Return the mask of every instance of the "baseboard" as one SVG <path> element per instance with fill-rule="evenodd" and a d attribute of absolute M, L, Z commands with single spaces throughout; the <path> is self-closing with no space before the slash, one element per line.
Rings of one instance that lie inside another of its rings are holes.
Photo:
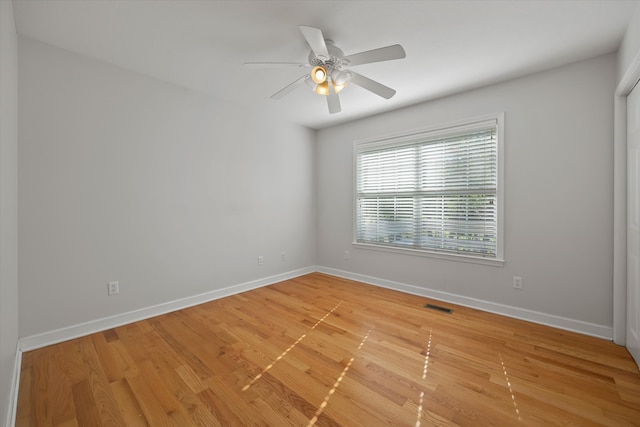
<path fill-rule="evenodd" d="M 613 338 L 613 327 L 595 324 L 536 311 L 496 303 L 416 286 L 331 268 L 319 266 L 316 271 L 331 275 L 361 282 L 402 292 L 430 298 L 463 306 L 532 322 L 609 340 Z"/>
<path fill-rule="evenodd" d="M 211 301 L 297 277 L 314 272 L 317 269 L 313 266 L 227 287 L 141 309 L 91 321 L 22 338 L 19 341 L 19 350 L 27 351 L 43 347 L 131 323 Z"/>
<path fill-rule="evenodd" d="M 22 353 L 18 342 L 16 345 L 15 357 L 10 390 L 9 393 L 9 399 L 7 411 L 7 417 L 5 421 L 5 427 L 11 427 L 15 426 L 17 411 L 18 396 L 20 379 Z"/>

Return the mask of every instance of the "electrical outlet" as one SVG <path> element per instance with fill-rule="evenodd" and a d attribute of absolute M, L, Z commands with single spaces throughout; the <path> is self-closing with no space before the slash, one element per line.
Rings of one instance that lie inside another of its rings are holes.
<path fill-rule="evenodd" d="M 523 287 L 522 281 L 522 277 L 516 276 L 514 276 L 513 279 L 513 288 L 516 289 L 521 290 Z"/>
<path fill-rule="evenodd" d="M 265 263 L 264 262 L 263 256 L 258 256 L 258 265 L 261 266 Z"/>
<path fill-rule="evenodd" d="M 108 294 L 109 296 L 117 294 L 119 294 L 119 282 L 117 281 L 111 281 L 113 282 L 108 282 Z"/>
<path fill-rule="evenodd" d="M 281 255 L 281 262 L 286 262 L 287 258 L 287 256 L 286 252 L 282 252 Z"/>
<path fill-rule="evenodd" d="M 345 260 L 349 260 L 350 259 L 350 255 L 349 251 L 345 251 L 344 254 L 344 258 Z"/>

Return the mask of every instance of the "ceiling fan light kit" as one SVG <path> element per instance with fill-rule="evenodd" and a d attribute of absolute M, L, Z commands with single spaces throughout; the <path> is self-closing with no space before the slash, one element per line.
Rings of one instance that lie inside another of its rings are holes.
<path fill-rule="evenodd" d="M 319 84 L 315 86 L 314 91 L 317 94 L 327 96 L 329 95 L 329 85 L 328 81 L 324 81 L 324 82 Z M 346 87 L 346 83 L 345 83 L 341 85 L 337 85 L 334 81 L 333 83 L 332 81 L 331 86 L 336 95 L 337 94 L 345 87 Z"/>
<path fill-rule="evenodd" d="M 321 66 L 317 66 L 315 67 L 314 67 L 310 74 L 313 81 L 317 84 L 321 84 L 325 82 L 327 78 L 327 73 L 325 68 Z"/>
<path fill-rule="evenodd" d="M 270 97 L 274 99 L 280 99 L 300 85 L 307 84 L 312 87 L 315 93 L 326 96 L 330 114 L 339 113 L 341 109 L 338 93 L 345 88 L 348 81 L 386 99 L 390 98 L 395 94 L 395 90 L 352 71 L 346 67 L 405 58 L 406 56 L 404 49 L 398 44 L 345 56 L 342 50 L 337 47 L 332 40 L 325 39 L 321 31 L 317 28 L 306 26 L 299 27 L 311 49 L 308 59 L 308 64 L 302 64 L 287 62 L 251 62 L 243 64 L 248 67 L 288 67 L 311 68 L 311 72 L 305 74 Z"/>

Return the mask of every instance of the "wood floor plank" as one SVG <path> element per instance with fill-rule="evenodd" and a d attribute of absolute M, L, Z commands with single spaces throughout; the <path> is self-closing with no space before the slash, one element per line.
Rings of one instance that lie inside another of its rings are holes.
<path fill-rule="evenodd" d="M 80 348 L 84 363 L 88 371 L 88 379 L 74 385 L 74 401 L 86 405 L 93 404 L 96 408 L 89 410 L 88 407 L 82 418 L 78 416 L 78 422 L 82 425 L 87 425 L 88 420 L 98 421 L 93 418 L 96 412 L 98 415 L 99 425 L 124 425 L 116 400 L 110 390 L 108 379 L 105 371 L 101 363 L 92 338 L 97 334 L 93 335 L 80 339 Z M 81 397 L 75 393 L 85 393 L 88 385 L 91 396 Z"/>
<path fill-rule="evenodd" d="M 76 408 L 76 416 L 80 425 L 102 425 L 102 422 L 89 380 L 84 380 L 75 384 L 74 385 L 72 390 L 73 402 Z M 38 422 L 37 425 L 43 425 Z"/>
<path fill-rule="evenodd" d="M 318 273 L 314 273 L 23 354 L 16 425 L 21 426 L 293 426 L 413 426 L 640 426 L 640 372 L 627 351 L 612 342 Z M 425 309 L 427 303 L 454 309 L 451 314 Z"/>
<path fill-rule="evenodd" d="M 126 377 L 109 384 L 112 390 L 125 425 L 135 427 L 142 427 L 150 425 L 145 416 L 130 386 Z"/>
<path fill-rule="evenodd" d="M 210 388 L 206 388 L 202 392 L 198 393 L 198 396 L 200 403 L 204 409 L 211 413 L 215 420 L 212 426 L 220 426 L 222 427 L 234 425 L 243 425 L 241 419 L 234 414 L 233 411 L 228 408 L 226 403 L 215 394 Z"/>
<path fill-rule="evenodd" d="M 144 377 L 142 373 L 127 377 L 127 383 L 129 384 L 132 393 L 139 405 L 145 420 L 152 426 L 161 425 L 159 426 L 171 425 L 170 419 L 163 406 L 160 399 L 156 396 Z"/>
<path fill-rule="evenodd" d="M 281 381 L 268 372 L 263 375 L 262 381 L 255 385 L 256 391 L 260 394 L 261 398 L 257 400 L 273 407 L 277 413 L 277 418 L 271 417 L 270 425 L 278 425 L 278 418 L 287 420 L 287 425 L 296 426 L 305 425 L 314 413 L 316 409 L 314 405 L 303 398 Z"/>

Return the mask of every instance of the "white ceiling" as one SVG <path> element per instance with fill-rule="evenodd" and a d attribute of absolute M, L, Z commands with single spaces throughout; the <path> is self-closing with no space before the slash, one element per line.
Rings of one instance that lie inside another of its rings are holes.
<path fill-rule="evenodd" d="M 258 109 L 268 109 L 286 120 L 316 129 L 413 104 L 541 70 L 616 51 L 639 1 L 473 1 L 318 1 L 114 0 L 13 0 L 18 34 L 195 90 L 202 91 L 229 102 Z M 302 24 L 318 27 L 344 51 L 346 55 L 398 43 L 406 49 L 406 59 L 358 66 L 353 70 L 398 90 L 393 99 L 386 100 L 351 84 L 340 94 L 342 113 L 329 115 L 325 97 L 304 86 L 280 100 L 273 100 L 269 97 L 305 72 L 297 69 L 245 69 L 242 64 L 249 61 L 282 61 L 305 62 L 310 50 L 298 28 Z"/>

